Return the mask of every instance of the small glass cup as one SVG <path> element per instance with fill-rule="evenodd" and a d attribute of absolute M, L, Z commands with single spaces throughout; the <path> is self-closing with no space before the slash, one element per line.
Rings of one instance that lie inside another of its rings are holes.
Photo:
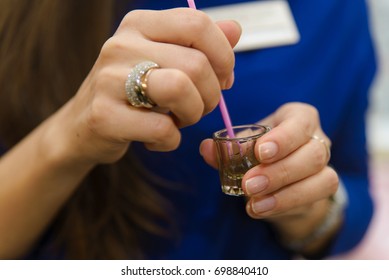
<path fill-rule="evenodd" d="M 270 130 L 270 127 L 256 124 L 247 124 L 249 125 L 232 126 L 234 138 L 230 138 L 227 129 L 225 129 L 218 131 L 213 134 L 213 139 L 216 144 L 220 179 L 223 193 L 234 196 L 242 196 L 245 195 L 241 186 L 243 177 L 246 172 L 253 167 L 259 164 L 259 161 L 256 159 L 254 151 L 256 140 L 262 136 Z"/>

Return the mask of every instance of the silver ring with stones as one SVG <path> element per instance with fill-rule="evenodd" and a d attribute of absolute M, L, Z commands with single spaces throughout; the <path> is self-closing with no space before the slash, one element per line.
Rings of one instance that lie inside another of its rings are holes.
<path fill-rule="evenodd" d="M 129 102 L 132 106 L 137 107 L 152 108 L 156 106 L 156 103 L 150 99 L 147 95 L 147 90 L 148 86 L 147 85 L 148 77 L 153 69 L 160 68 L 158 64 L 154 62 L 150 61 L 145 61 L 138 64 L 132 69 L 128 75 L 125 85 L 125 90 L 127 98 Z"/>

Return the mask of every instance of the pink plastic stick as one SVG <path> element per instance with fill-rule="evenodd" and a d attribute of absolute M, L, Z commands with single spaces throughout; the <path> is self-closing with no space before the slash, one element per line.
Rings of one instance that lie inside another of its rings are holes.
<path fill-rule="evenodd" d="M 190 8 L 195 9 L 196 9 L 195 1 L 193 0 L 189 0 L 187 1 Z"/>
<path fill-rule="evenodd" d="M 220 108 L 223 120 L 226 127 L 229 138 L 235 138 L 235 136 L 234 132 L 232 128 L 232 123 L 229 114 L 223 95 L 222 94 L 219 104 L 219 108 Z M 187 0 L 189 7 L 193 9 L 196 9 L 195 1 L 193 0 Z"/>
<path fill-rule="evenodd" d="M 226 127 L 229 138 L 235 138 L 235 135 L 232 126 L 232 124 L 228 111 L 223 95 L 222 94 L 219 102 L 219 106 L 222 116 L 224 123 Z"/>

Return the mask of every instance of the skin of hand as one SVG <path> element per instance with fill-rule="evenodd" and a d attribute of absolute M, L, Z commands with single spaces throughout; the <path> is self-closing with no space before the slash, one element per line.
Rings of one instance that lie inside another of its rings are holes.
<path fill-rule="evenodd" d="M 227 21 L 216 24 L 202 12 L 191 9 L 174 9 L 163 11 L 152 11 L 140 10 L 132 11 L 124 18 L 113 37 L 106 42 L 93 68 L 76 95 L 67 105 L 62 112 L 63 118 L 58 122 L 69 127 L 66 131 L 74 131 L 72 140 L 64 136 L 66 142 L 63 146 L 67 155 L 73 150 L 74 157 L 94 163 L 109 163 L 118 160 L 126 151 L 131 141 L 144 142 L 148 149 L 158 151 L 168 151 L 176 149 L 180 142 L 179 128 L 194 124 L 217 106 L 222 89 L 231 87 L 233 82 L 234 55 L 232 47 L 237 43 L 241 32 L 239 25 L 232 21 Z M 124 92 L 124 83 L 131 67 L 147 59 L 158 63 L 161 68 L 153 70 L 148 79 L 148 96 L 161 108 L 171 113 L 167 114 L 142 108 L 136 108 L 129 105 Z"/>
<path fill-rule="evenodd" d="M 242 181 L 242 186 L 247 196 L 246 210 L 249 216 L 255 219 L 265 219 L 273 224 L 279 231 L 283 239 L 288 240 L 302 239 L 312 233 L 316 226 L 322 222 L 328 210 L 329 205 L 328 198 L 335 193 L 338 187 L 339 179 L 337 173 L 327 165 L 330 157 L 329 148 L 331 144 L 330 140 L 321 129 L 319 115 L 316 109 L 309 105 L 301 103 L 287 103 L 279 108 L 276 112 L 259 123 L 271 126 L 272 130 L 257 140 L 254 153 L 261 164 L 250 169 L 245 175 Z M 217 168 L 217 161 L 214 143 L 211 139 L 205 139 L 200 146 L 200 153 L 208 164 Z M 313 134 L 327 142 L 328 148 L 321 142 L 312 138 Z"/>
<path fill-rule="evenodd" d="M 123 156 L 132 141 L 144 142 L 149 150 L 168 151 L 175 149 L 180 144 L 180 135 L 179 128 L 196 123 L 203 116 L 215 108 L 218 103 L 222 89 L 231 87 L 234 79 L 233 70 L 235 61 L 233 47 L 238 41 L 241 33 L 241 27 L 234 21 L 226 21 L 215 23 L 202 12 L 187 8 L 181 8 L 162 11 L 135 10 L 126 15 L 114 35 L 106 41 L 95 64 L 74 97 L 27 136 L 19 143 L 0 158 L 0 259 L 17 258 L 25 254 L 48 225 L 58 211 L 75 190 L 80 182 L 96 164 L 115 162 Z M 166 110 L 162 113 L 148 109 L 132 107 L 127 101 L 125 93 L 125 82 L 131 68 L 146 60 L 150 60 L 159 64 L 161 68 L 153 70 L 148 79 L 148 95 L 153 101 Z M 23 170 L 16 177 L 10 170 Z"/>

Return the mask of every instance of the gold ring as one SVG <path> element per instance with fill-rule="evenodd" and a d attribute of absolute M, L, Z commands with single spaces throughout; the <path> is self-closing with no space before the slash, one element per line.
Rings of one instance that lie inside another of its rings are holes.
<path fill-rule="evenodd" d="M 311 139 L 316 140 L 323 144 L 326 150 L 328 158 L 328 161 L 331 157 L 331 154 L 330 145 L 328 145 L 326 141 L 322 138 L 316 135 L 313 135 L 311 138 Z"/>
<path fill-rule="evenodd" d="M 150 75 L 150 71 L 154 69 L 160 68 L 158 64 L 154 62 L 150 61 L 146 61 L 136 65 L 129 73 L 125 85 L 125 90 L 127 98 L 129 102 L 132 106 L 137 107 L 153 108 L 157 104 L 151 100 L 147 95 L 147 86 L 148 76 Z"/>

